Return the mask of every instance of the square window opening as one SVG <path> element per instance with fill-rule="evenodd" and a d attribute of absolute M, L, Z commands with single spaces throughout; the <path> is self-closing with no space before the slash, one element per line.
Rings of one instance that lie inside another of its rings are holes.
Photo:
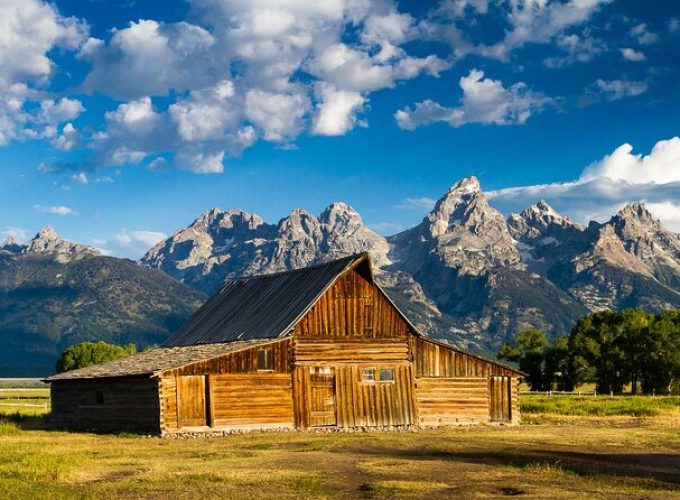
<path fill-rule="evenodd" d="M 264 348 L 258 351 L 257 364 L 257 371 L 274 371 L 274 357 L 273 348 L 269 347 L 270 348 Z"/>
<path fill-rule="evenodd" d="M 394 379 L 393 369 L 380 369 L 379 373 L 380 381 L 393 381 Z"/>
<path fill-rule="evenodd" d="M 366 369 L 362 371 L 362 381 L 369 382 L 373 382 L 375 379 L 375 374 L 373 369 Z"/>

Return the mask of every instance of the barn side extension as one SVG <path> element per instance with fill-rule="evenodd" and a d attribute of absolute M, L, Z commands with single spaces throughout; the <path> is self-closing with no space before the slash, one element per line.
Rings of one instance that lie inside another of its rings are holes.
<path fill-rule="evenodd" d="M 487 422 L 519 423 L 519 381 L 522 373 L 513 368 L 429 338 L 417 330 L 375 282 L 367 254 L 362 254 L 309 268 L 271 275 L 230 280 L 162 347 L 119 360 L 49 377 L 53 402 L 52 424 L 58 427 L 124 429 L 164 434 L 239 429 L 340 427 L 344 428 L 456 425 Z"/>

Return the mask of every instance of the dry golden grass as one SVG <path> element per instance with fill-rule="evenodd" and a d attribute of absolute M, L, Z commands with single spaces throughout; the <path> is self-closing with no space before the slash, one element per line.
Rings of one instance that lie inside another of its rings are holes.
<path fill-rule="evenodd" d="M 366 434 L 273 433 L 190 439 L 151 438 L 125 434 L 115 435 L 47 431 L 44 409 L 22 408 L 19 415 L 14 408 L 0 408 L 0 498 L 281 498 L 422 498 L 523 496 L 530 498 L 609 498 L 632 497 L 659 498 L 680 497 L 680 409 L 673 408 L 653 417 L 612 416 L 590 417 L 550 414 L 525 414 L 525 425 L 512 427 L 484 426 Z"/>
<path fill-rule="evenodd" d="M 526 496 L 543 498 L 626 497 L 666 498 L 680 495 L 680 430 L 677 424 L 657 418 L 617 420 L 582 418 L 510 427 L 487 426 L 384 433 L 348 434 L 276 433 L 193 439 L 146 438 L 141 436 L 55 432 L 38 428 L 44 423 L 38 417 L 11 418 L 0 426 L 0 498 L 332 498 L 417 498 Z"/>

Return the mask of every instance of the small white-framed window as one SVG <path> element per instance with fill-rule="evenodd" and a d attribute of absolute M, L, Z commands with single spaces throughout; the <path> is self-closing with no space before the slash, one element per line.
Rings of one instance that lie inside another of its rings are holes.
<path fill-rule="evenodd" d="M 393 368 L 371 368 L 369 369 L 363 369 L 361 378 L 362 382 L 394 382 L 394 372 Z"/>

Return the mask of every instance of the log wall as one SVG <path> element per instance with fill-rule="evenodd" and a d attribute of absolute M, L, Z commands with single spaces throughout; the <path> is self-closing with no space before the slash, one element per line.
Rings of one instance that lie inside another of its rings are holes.
<path fill-rule="evenodd" d="M 419 424 L 427 426 L 454 425 L 485 422 L 489 422 L 489 402 L 488 379 L 484 377 L 460 378 L 440 378 L 417 378 L 415 384 L 415 395 L 418 407 Z"/>
<path fill-rule="evenodd" d="M 355 271 L 350 271 L 339 279 L 317 302 L 295 327 L 294 334 L 301 337 L 346 337 L 383 338 L 399 338 L 406 339 L 409 329 L 408 325 L 379 289 Z"/>
<path fill-rule="evenodd" d="M 84 379 L 57 381 L 51 383 L 51 397 L 52 405 L 51 426 L 83 429 L 114 430 L 124 430 L 156 433 L 160 431 L 158 385 L 157 379 L 145 377 L 123 377 L 119 378 Z"/>
<path fill-rule="evenodd" d="M 211 403 L 210 410 L 213 419 L 214 427 L 236 427 L 251 426 L 255 427 L 270 426 L 294 426 L 291 374 L 260 373 L 242 375 L 235 374 L 213 375 L 209 376 L 210 399 Z"/>
<path fill-rule="evenodd" d="M 395 341 L 391 339 L 373 340 L 356 339 L 352 340 L 342 339 L 331 339 L 327 337 L 304 337 L 294 339 L 293 350 L 296 363 L 314 362 L 312 363 L 327 362 L 331 363 L 342 362 L 388 361 L 407 361 L 409 357 L 408 341 Z"/>
<path fill-rule="evenodd" d="M 293 425 L 291 368 L 292 360 L 292 343 L 290 338 L 241 351 L 226 354 L 217 358 L 198 362 L 173 370 L 166 371 L 159 377 L 158 394 L 160 404 L 162 428 L 163 432 L 175 432 L 185 427 L 235 427 L 252 426 L 259 427 Z M 205 410 L 204 425 L 182 423 L 180 405 L 202 396 L 186 395 L 183 400 L 181 392 L 190 390 L 188 382 L 194 376 L 203 376 L 205 392 L 204 400 Z M 258 352 L 263 348 L 271 348 L 273 352 L 273 371 L 258 371 Z"/>
<path fill-rule="evenodd" d="M 445 378 L 462 377 L 519 376 L 516 372 L 472 355 L 454 349 L 419 337 L 413 336 L 412 343 L 413 359 L 416 371 L 416 377 L 441 377 Z"/>

